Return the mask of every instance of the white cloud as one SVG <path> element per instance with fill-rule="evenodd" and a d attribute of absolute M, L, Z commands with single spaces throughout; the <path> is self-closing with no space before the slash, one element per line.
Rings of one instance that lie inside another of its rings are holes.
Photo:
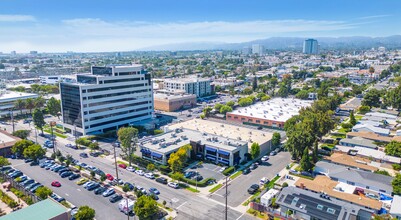
<path fill-rule="evenodd" d="M 21 22 L 34 21 L 36 20 L 35 17 L 34 17 L 30 15 L 18 15 L 4 14 L 0 14 L 0 22 Z"/>
<path fill-rule="evenodd" d="M 25 51 L 33 50 L 46 51 L 65 51 L 69 50 L 78 51 L 124 51 L 138 49 L 155 45 L 168 44 L 187 42 L 224 42 L 231 43 L 247 41 L 275 36 L 310 36 L 316 33 L 328 35 L 358 28 L 358 24 L 342 21 L 316 20 L 264 20 L 233 22 L 223 21 L 187 22 L 153 23 L 155 22 L 134 21 L 117 21 L 111 22 L 96 18 L 78 18 L 76 19 L 64 20 L 59 24 L 42 24 L 38 22 L 28 27 L 24 27 L 15 25 L 0 29 L 0 41 L 9 43 L 0 45 L 0 51 L 20 50 Z"/>

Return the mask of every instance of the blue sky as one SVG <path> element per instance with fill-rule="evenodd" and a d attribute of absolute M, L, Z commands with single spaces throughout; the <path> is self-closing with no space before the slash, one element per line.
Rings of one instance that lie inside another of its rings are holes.
<path fill-rule="evenodd" d="M 14 50 L 18 52 L 26 52 L 32 50 L 51 52 L 78 51 L 86 52 L 93 51 L 122 51 L 133 50 L 156 45 L 191 42 L 225 42 L 232 43 L 279 36 L 287 37 L 366 36 L 385 36 L 401 34 L 401 1 L 397 0 L 293 0 L 247 0 L 241 1 L 229 0 L 133 0 L 129 1 L 115 0 L 106 1 L 102 0 L 23 0 L 0 0 L 0 51 L 7 52 Z"/>

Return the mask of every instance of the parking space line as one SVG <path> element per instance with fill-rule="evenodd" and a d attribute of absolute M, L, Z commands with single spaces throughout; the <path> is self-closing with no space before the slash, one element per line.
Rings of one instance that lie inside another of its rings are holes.
<path fill-rule="evenodd" d="M 69 196 L 69 194 L 65 193 L 66 196 Z"/>
<path fill-rule="evenodd" d="M 239 216 L 236 220 L 238 220 L 246 213 L 241 213 L 243 214 Z"/>
<path fill-rule="evenodd" d="M 82 190 L 78 188 L 77 190 L 80 191 Z"/>
<path fill-rule="evenodd" d="M 24 162 L 20 163 L 12 166 L 15 167 L 20 166 L 25 164 L 27 163 L 22 163 Z"/>

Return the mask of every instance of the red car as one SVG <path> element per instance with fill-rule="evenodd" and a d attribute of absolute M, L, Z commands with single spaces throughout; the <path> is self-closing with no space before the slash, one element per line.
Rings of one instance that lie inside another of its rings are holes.
<path fill-rule="evenodd" d="M 110 174 L 106 174 L 106 178 L 110 181 L 111 181 L 115 178 Z"/>
<path fill-rule="evenodd" d="M 61 187 L 61 183 L 57 181 L 53 181 L 51 184 L 52 186 L 57 187 Z"/>
<path fill-rule="evenodd" d="M 121 168 L 126 169 L 128 167 L 124 164 L 119 164 L 118 166 Z"/>

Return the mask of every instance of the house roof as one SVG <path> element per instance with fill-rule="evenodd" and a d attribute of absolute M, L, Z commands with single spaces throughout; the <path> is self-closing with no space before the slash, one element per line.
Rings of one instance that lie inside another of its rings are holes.
<path fill-rule="evenodd" d="M 367 163 L 370 163 L 370 161 L 366 159 L 360 157 L 352 156 L 346 154 L 334 152 L 331 156 L 325 156 L 324 159 L 332 162 L 333 163 L 341 164 L 344 165 L 361 169 L 369 171 L 373 171 L 371 172 L 378 170 L 378 168 L 373 166 L 368 165 Z"/>
<path fill-rule="evenodd" d="M 50 199 L 46 199 L 22 209 L 15 212 L 11 212 L 11 213 L 2 217 L 0 217 L 0 220 L 16 220 L 20 219 L 39 220 L 46 220 L 51 219 L 62 214 L 69 211 L 69 210 L 62 205 L 57 202 Z"/>
<path fill-rule="evenodd" d="M 362 129 L 366 129 L 372 132 L 379 134 L 384 134 L 388 135 L 390 134 L 390 130 L 388 129 L 377 127 L 374 126 L 370 124 L 359 124 L 355 125 L 352 129 L 354 131 L 358 131 Z"/>
<path fill-rule="evenodd" d="M 370 157 L 381 160 L 385 162 L 396 163 L 401 163 L 401 158 L 387 155 L 383 151 L 369 148 L 364 147 L 360 147 L 356 146 L 357 147 L 352 147 L 342 146 L 336 145 L 335 150 L 341 151 L 342 152 L 347 153 L 351 150 L 356 151 L 356 154 L 360 156 L 369 157 Z"/>
<path fill-rule="evenodd" d="M 319 175 L 313 180 L 306 179 L 301 177 L 295 184 L 295 186 L 307 189 L 316 192 L 323 192 L 328 195 L 350 203 L 353 203 L 363 207 L 367 207 L 371 208 L 375 210 L 380 210 L 382 206 L 382 202 L 370 198 L 349 193 L 341 192 L 335 189 L 340 183 L 332 180 L 328 177 Z"/>
<path fill-rule="evenodd" d="M 357 183 L 363 183 L 363 185 L 366 185 L 380 189 L 385 190 L 388 192 L 392 192 L 393 188 L 391 183 L 394 177 L 374 173 L 366 171 L 358 170 L 339 165 L 322 161 L 316 162 L 316 167 L 320 167 L 324 169 L 329 171 L 327 175 L 333 178 L 341 179 L 352 182 Z"/>
<path fill-rule="evenodd" d="M 371 140 L 381 142 L 390 142 L 392 141 L 392 137 L 382 136 L 372 132 L 364 131 L 360 131 L 358 132 L 348 132 L 347 135 L 348 138 L 356 137 L 360 137 Z"/>
<path fill-rule="evenodd" d="M 360 137 L 354 137 L 352 138 L 345 138 L 340 140 L 340 144 L 343 145 L 343 143 L 351 144 L 353 145 L 365 147 L 376 149 L 378 146 L 374 144 L 372 140 L 370 140 Z"/>
<path fill-rule="evenodd" d="M 389 213 L 392 214 L 396 215 L 401 216 L 401 196 L 395 195 L 393 198 L 393 199 L 390 211 Z"/>
<path fill-rule="evenodd" d="M 13 146 L 17 141 L 21 140 L 20 138 L 13 136 L 5 131 L 1 130 L 0 131 L 0 148 L 5 148 Z"/>
<path fill-rule="evenodd" d="M 278 196 L 277 203 L 283 206 L 288 207 L 299 212 L 304 213 L 312 217 L 320 219 L 350 219 L 350 215 L 356 215 L 360 216 L 362 211 L 366 217 L 365 213 L 369 213 L 368 216 L 370 216 L 372 212 L 360 206 L 343 201 L 332 199 L 328 197 L 323 198 L 320 194 L 305 190 L 295 187 L 285 187 Z"/>

